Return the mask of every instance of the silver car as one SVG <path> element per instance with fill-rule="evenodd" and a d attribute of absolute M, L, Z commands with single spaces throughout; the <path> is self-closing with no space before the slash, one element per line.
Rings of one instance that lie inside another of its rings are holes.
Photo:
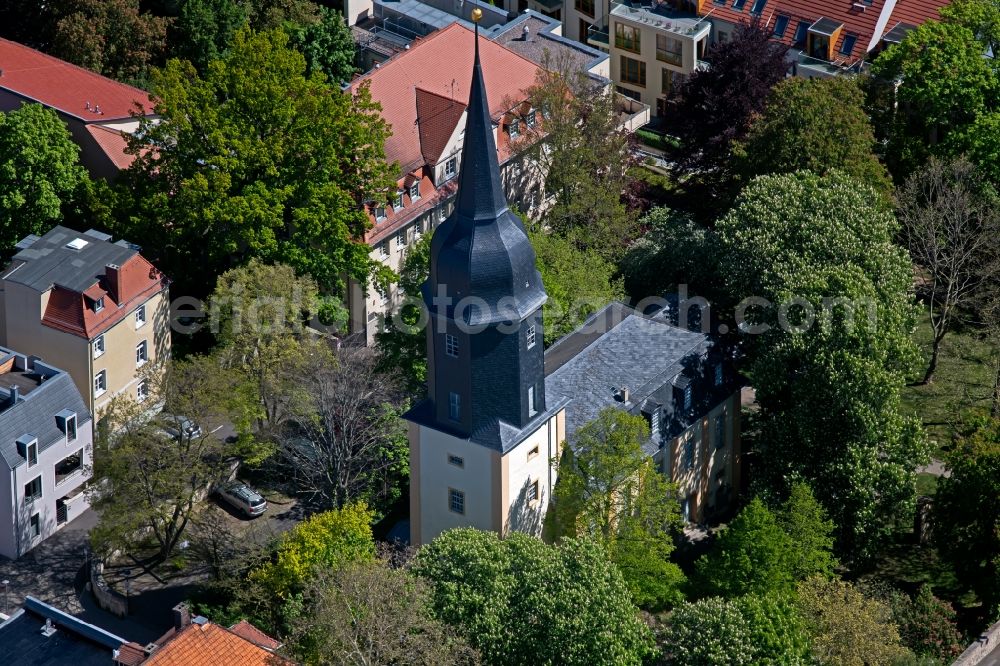
<path fill-rule="evenodd" d="M 244 483 L 240 482 L 233 482 L 218 488 L 218 493 L 221 498 L 244 515 L 248 517 L 255 517 L 263 514 L 267 508 L 267 502 L 260 494 Z"/>

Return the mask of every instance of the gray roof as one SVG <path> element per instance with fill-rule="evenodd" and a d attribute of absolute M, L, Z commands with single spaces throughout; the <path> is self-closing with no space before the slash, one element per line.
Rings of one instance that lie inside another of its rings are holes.
<path fill-rule="evenodd" d="M 0 412 L 0 457 L 8 468 L 13 469 L 26 461 L 17 450 L 16 440 L 23 435 L 29 434 L 37 439 L 39 452 L 64 439 L 64 434 L 57 424 L 56 415 L 65 409 L 77 413 L 77 428 L 90 421 L 90 414 L 79 392 L 68 373 L 59 370 L 55 375 L 41 382 L 38 386 L 22 397 L 19 401 Z M 0 400 L 5 405 L 9 400 L 9 393 L 5 391 Z M 6 388 L 5 376 L 0 374 L 0 389 Z"/>
<path fill-rule="evenodd" d="M 77 232 L 61 226 L 57 226 L 41 237 L 27 245 L 30 237 L 18 244 L 24 247 L 13 257 L 13 265 L 24 263 L 5 278 L 9 281 L 28 286 L 40 292 L 46 291 L 56 284 L 72 291 L 82 292 L 97 283 L 99 276 L 103 275 L 108 264 L 122 265 L 139 251 L 132 245 L 108 242 L 106 234 L 90 231 L 85 233 Z M 67 243 L 81 238 L 87 243 L 79 250 L 68 248 Z"/>
<path fill-rule="evenodd" d="M 663 320 L 647 318 L 619 303 L 613 303 L 594 315 L 575 332 L 560 340 L 546 352 L 546 395 L 553 401 L 563 398 L 571 400 L 567 409 L 567 437 L 571 443 L 576 430 L 593 419 L 606 407 L 618 406 L 637 414 L 652 403 L 661 405 L 667 418 L 673 414 L 673 381 L 683 374 L 701 375 L 700 366 L 712 346 L 709 336 L 675 327 Z M 676 425 L 682 429 L 702 412 L 719 403 L 714 395 L 706 395 L 701 401 L 705 410 L 697 408 Z M 621 403 L 618 391 L 623 388 L 629 389 L 628 403 Z"/>
<path fill-rule="evenodd" d="M 609 58 L 608 54 L 590 46 L 554 33 L 563 26 L 559 21 L 529 9 L 502 27 L 495 27 L 492 39 L 500 44 L 539 65 L 545 64 L 547 58 L 552 59 L 548 66 L 559 65 L 565 58 L 577 69 L 589 73 L 592 68 Z M 523 30 L 526 26 L 528 30 L 526 39 Z M 606 81 L 604 78 L 591 74 L 595 78 Z"/>
<path fill-rule="evenodd" d="M 114 650 L 124 644 L 125 640 L 100 628 L 85 622 L 29 596 L 21 609 L 0 625 L 0 664 L 7 666 L 62 666 L 69 664 L 76 666 L 109 666 L 112 662 Z M 52 621 L 56 631 L 50 636 L 43 635 L 42 631 L 47 619 Z"/>

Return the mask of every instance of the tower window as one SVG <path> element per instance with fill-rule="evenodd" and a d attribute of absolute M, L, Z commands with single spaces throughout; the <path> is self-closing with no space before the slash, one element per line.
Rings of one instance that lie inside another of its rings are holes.
<path fill-rule="evenodd" d="M 449 392 L 449 418 L 454 421 L 460 421 L 461 417 L 461 405 L 460 394 L 453 392 Z"/>
<path fill-rule="evenodd" d="M 685 411 L 690 410 L 692 406 L 692 387 L 690 384 L 684 388 L 684 397 L 683 399 L 684 403 L 684 407 L 683 407 Z"/>
<path fill-rule="evenodd" d="M 529 325 L 526 330 L 526 345 L 528 349 L 532 348 L 536 342 L 536 331 L 534 325 Z"/>
<path fill-rule="evenodd" d="M 448 454 L 448 463 L 456 467 L 464 468 L 464 460 L 462 457 L 452 454 Z"/>
<path fill-rule="evenodd" d="M 465 493 L 461 491 L 449 488 L 449 510 L 455 513 L 464 515 L 465 511 Z"/>
<path fill-rule="evenodd" d="M 445 350 L 447 355 L 453 357 L 458 357 L 458 349 L 459 349 L 457 337 L 450 334 L 446 334 L 445 339 Z"/>

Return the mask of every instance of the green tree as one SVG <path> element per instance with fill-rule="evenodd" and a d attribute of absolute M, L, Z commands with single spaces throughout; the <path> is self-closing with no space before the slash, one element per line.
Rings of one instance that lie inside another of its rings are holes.
<path fill-rule="evenodd" d="M 900 636 L 888 605 L 880 601 L 868 598 L 851 584 L 840 580 L 829 580 L 817 577 L 799 583 L 795 604 L 805 622 L 810 638 L 813 658 L 820 664 L 835 666 L 887 666 L 906 656 L 908 651 L 900 645 Z"/>
<path fill-rule="evenodd" d="M 403 296 L 402 302 L 398 309 L 389 316 L 385 326 L 381 327 L 375 338 L 380 359 L 379 368 L 384 371 L 393 370 L 400 372 L 403 378 L 408 392 L 417 400 L 424 395 L 427 367 L 426 332 L 420 324 L 422 316 L 426 312 L 420 288 L 429 276 L 431 239 L 433 234 L 428 233 L 408 246 L 399 273 L 398 285 Z"/>
<path fill-rule="evenodd" d="M 317 567 L 334 569 L 349 563 L 374 561 L 375 549 L 371 528 L 373 514 L 364 503 L 348 504 L 342 508 L 315 514 L 297 525 L 281 537 L 273 559 L 250 573 L 249 579 L 259 584 L 274 597 L 285 599 L 294 594 L 301 593 L 313 577 Z"/>
<path fill-rule="evenodd" d="M 720 284 L 717 240 L 713 232 L 692 221 L 683 214 L 665 207 L 651 209 L 640 221 L 640 225 L 648 230 L 645 235 L 633 243 L 619 264 L 627 292 L 636 300 L 651 296 L 663 296 L 680 284 L 688 285 L 690 290 L 705 294 L 712 302 L 719 302 L 725 298 L 724 294 L 715 293 Z"/>
<path fill-rule="evenodd" d="M 984 46 L 984 50 L 989 49 L 994 55 L 1000 52 L 1000 4 L 995 0 L 955 0 L 940 8 L 940 13 L 946 22 L 954 23 L 968 28 Z"/>
<path fill-rule="evenodd" d="M 951 475 L 941 478 L 935 497 L 934 516 L 934 537 L 940 553 L 954 566 L 960 580 L 974 590 L 986 608 L 988 617 L 994 617 L 1000 610 L 1000 508 L 996 500 L 1000 492 L 1000 422 L 993 420 L 982 420 L 975 423 L 970 432 L 960 440 L 947 459 Z"/>
<path fill-rule="evenodd" d="M 745 189 L 733 210 L 716 224 L 727 270 L 726 287 L 735 300 L 751 296 L 765 301 L 745 301 L 737 314 L 745 334 L 749 374 L 753 377 L 760 414 L 759 451 L 762 457 L 760 485 L 784 496 L 792 479 L 807 481 L 836 526 L 839 551 L 853 558 L 871 557 L 900 521 L 910 522 L 915 503 L 915 468 L 929 458 L 919 423 L 900 414 L 899 392 L 917 357 L 911 337 L 916 311 L 911 293 L 912 269 L 904 250 L 892 242 L 899 229 L 886 203 L 873 189 L 837 172 L 824 176 L 799 171 L 794 174 L 758 177 Z"/>
<path fill-rule="evenodd" d="M 350 276 L 365 284 L 377 267 L 362 236 L 369 223 L 363 204 L 367 198 L 384 196 L 394 182 L 382 151 L 389 130 L 365 88 L 353 97 L 325 84 L 320 74 L 306 78 L 304 57 L 288 47 L 288 36 L 282 31 L 255 33 L 245 30 L 238 32 L 227 55 L 212 63 L 202 79 L 188 62 L 174 60 L 151 77 L 158 121 L 144 120 L 129 149 L 139 154 L 123 181 L 123 191 L 133 199 L 122 206 L 121 234 L 145 239 L 159 263 L 189 294 L 201 294 L 214 276 L 253 258 L 290 264 L 298 274 L 311 274 L 325 294 L 343 294 L 343 277 Z"/>
<path fill-rule="evenodd" d="M 966 641 L 958 630 L 955 621 L 956 613 L 950 604 L 934 596 L 930 585 L 925 583 L 919 589 L 913 598 L 898 590 L 891 590 L 886 601 L 892 610 L 892 617 L 900 632 L 902 643 L 919 657 L 937 659 L 944 663 L 950 663 L 964 650 Z"/>
<path fill-rule="evenodd" d="M 416 666 L 433 666 L 443 664 L 478 665 L 478 656 L 463 639 L 454 635 L 445 625 L 431 616 L 429 585 L 402 569 L 393 569 L 382 562 L 356 562 L 338 568 L 321 570 L 306 588 L 305 611 L 292 625 L 290 652 L 304 663 L 352 666 L 369 666 L 373 664 L 412 664 Z"/>
<path fill-rule="evenodd" d="M 41 234 L 62 220 L 66 210 L 73 206 L 81 189 L 90 180 L 78 161 L 79 147 L 73 142 L 65 125 L 54 111 L 37 104 L 28 104 L 8 113 L 0 112 L 0 231 L 0 246 L 7 257 L 15 244 L 29 234 Z"/>
<path fill-rule="evenodd" d="M 303 25 L 294 25 L 290 27 L 291 44 L 301 52 L 306 59 L 307 73 L 322 72 L 331 84 L 338 85 L 343 82 L 349 82 L 357 69 L 355 65 L 356 48 L 353 36 L 342 14 L 326 7 L 320 7 L 319 20 Z"/>
<path fill-rule="evenodd" d="M 802 621 L 794 608 L 785 600 L 750 595 L 731 600 L 714 597 L 686 603 L 674 609 L 666 619 L 666 626 L 658 638 L 665 662 L 679 666 L 716 666 L 722 664 L 737 666 L 753 664 L 781 664 L 792 665 L 808 663 L 809 641 Z"/>
<path fill-rule="evenodd" d="M 232 464 L 242 451 L 210 433 L 210 424 L 226 419 L 241 406 L 242 398 L 231 375 L 223 371 L 211 357 L 194 357 L 184 361 L 173 361 L 167 368 L 147 367 L 143 377 L 149 388 L 147 402 L 139 403 L 125 394 L 113 398 L 103 417 L 103 426 L 95 444 L 95 482 L 91 487 L 91 505 L 99 511 L 100 519 L 90 536 L 96 552 L 104 554 L 117 549 L 134 552 L 151 536 L 157 547 L 155 561 L 163 561 L 173 552 L 189 524 L 205 489 L 227 478 Z M 203 426 L 198 434 L 192 434 L 177 425 L 177 415 L 181 415 Z M 167 412 L 152 421 L 148 418 L 148 404 L 165 403 Z M 167 427 L 180 434 L 170 435 Z"/>
<path fill-rule="evenodd" d="M 139 0 L 61 0 L 54 9 L 61 17 L 56 25 L 50 53 L 60 58 L 118 80 L 134 84 L 143 85 L 151 67 L 161 63 L 166 51 L 166 39 L 169 20 L 142 10 Z"/>
<path fill-rule="evenodd" d="M 837 169 L 887 194 L 891 191 L 891 182 L 885 169 L 874 154 L 875 140 L 871 124 L 864 108 L 864 95 L 856 79 L 851 77 L 817 78 L 793 78 L 782 81 L 771 90 L 763 113 L 754 119 L 746 138 L 734 145 L 735 168 L 745 183 L 758 175 L 809 170 L 821 175 Z"/>
<path fill-rule="evenodd" d="M 269 30 L 310 24 L 318 19 L 320 8 L 313 0 L 247 0 L 251 27 L 256 30 Z"/>
<path fill-rule="evenodd" d="M 549 299 L 542 310 L 545 322 L 544 341 L 547 346 L 577 328 L 592 314 L 611 302 L 624 298 L 621 279 L 615 277 L 616 267 L 595 251 L 581 249 L 571 241 L 557 234 L 539 230 L 530 230 L 529 237 L 536 253 L 537 263 Z"/>
<path fill-rule="evenodd" d="M 617 260 L 638 232 L 634 213 L 628 210 L 623 197 L 631 184 L 630 170 L 635 161 L 630 148 L 629 134 L 621 127 L 618 103 L 611 87 L 598 84 L 571 59 L 544 61 L 536 84 L 526 92 L 534 107 L 542 111 L 542 122 L 527 126 L 518 144 L 528 158 L 527 163 L 537 169 L 524 169 L 523 177 L 533 179 L 544 173 L 546 192 L 556 200 L 545 216 L 545 224 L 559 234 L 568 237 L 583 250 L 596 253 L 611 261 Z"/>
<path fill-rule="evenodd" d="M 183 0 L 180 5 L 179 14 L 174 25 L 175 35 L 172 55 L 189 60 L 200 73 L 206 73 L 209 63 L 226 53 L 238 30 L 247 20 L 247 8 L 245 4 L 234 0 Z"/>
<path fill-rule="evenodd" d="M 434 616 L 451 626 L 481 653 L 485 664 L 559 663 L 568 665 L 639 664 L 652 650 L 650 630 L 641 622 L 620 574 L 595 541 L 567 538 L 554 547 L 517 531 L 504 539 L 493 533 L 464 528 L 445 532 L 418 552 L 411 570 L 430 583 Z"/>
<path fill-rule="evenodd" d="M 792 574 L 795 580 L 802 580 L 817 575 L 831 578 L 838 563 L 832 553 L 835 540 L 833 536 L 835 527 L 832 521 L 827 519 L 825 510 L 816 499 L 808 485 L 800 482 L 792 486 L 788 497 L 777 517 L 779 523 L 792 542 L 793 546 L 789 553 Z"/>
<path fill-rule="evenodd" d="M 622 573 L 636 603 L 643 608 L 658 610 L 682 602 L 683 573 L 669 558 L 674 548 L 673 537 L 681 524 L 677 492 L 642 447 L 650 435 L 645 419 L 616 408 L 607 408 L 576 432 L 572 449 L 565 452 L 559 464 L 559 479 L 554 492 L 554 502 L 558 531 L 565 536 L 586 535 L 602 544 Z"/>
<path fill-rule="evenodd" d="M 928 21 L 906 35 L 902 42 L 887 49 L 872 64 L 872 74 L 878 84 L 892 86 L 898 81 L 894 94 L 881 96 L 874 112 L 883 128 L 882 132 L 887 140 L 886 161 L 896 181 L 901 182 L 932 154 L 944 155 L 948 132 L 960 132 L 971 125 L 983 113 L 996 108 L 999 79 L 984 55 L 984 46 L 968 27 L 956 23 L 932 21 Z"/>
<path fill-rule="evenodd" d="M 758 594 L 785 593 L 793 589 L 795 581 L 792 558 L 792 551 L 796 546 L 782 528 L 775 516 L 759 498 L 755 498 L 743 509 L 721 534 L 710 552 L 702 556 L 696 563 L 699 579 L 706 593 L 730 597 L 753 593 Z"/>

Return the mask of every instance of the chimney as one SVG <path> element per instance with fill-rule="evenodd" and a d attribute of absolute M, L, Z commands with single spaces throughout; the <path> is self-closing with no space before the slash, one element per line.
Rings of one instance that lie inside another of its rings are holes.
<path fill-rule="evenodd" d="M 10 405 L 12 406 L 16 405 L 19 399 L 19 387 L 16 385 L 11 385 L 9 391 L 10 389 Z"/>
<path fill-rule="evenodd" d="M 105 270 L 105 276 L 107 284 L 107 290 L 112 299 L 115 303 L 120 305 L 123 301 L 123 289 L 121 272 L 121 268 L 116 264 L 107 264 Z"/>
<path fill-rule="evenodd" d="M 182 602 L 172 608 L 174 623 L 174 629 L 179 632 L 191 622 L 191 613 L 186 603 Z"/>
<path fill-rule="evenodd" d="M 529 41 L 529 36 L 530 30 L 527 24 L 525 24 L 522 28 L 522 41 L 526 41 L 525 42 Z"/>
<path fill-rule="evenodd" d="M 623 386 L 616 391 L 615 399 L 623 403 L 628 403 L 630 394 L 628 387 Z"/>

